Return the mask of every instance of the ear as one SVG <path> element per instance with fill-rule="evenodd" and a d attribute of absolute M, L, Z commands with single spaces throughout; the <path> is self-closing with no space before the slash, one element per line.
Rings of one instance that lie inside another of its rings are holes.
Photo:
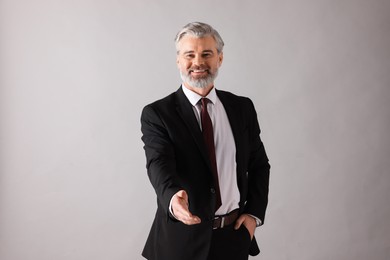
<path fill-rule="evenodd" d="M 223 52 L 221 52 L 220 54 L 219 52 L 218 63 L 219 68 L 222 64 L 223 60 Z"/>
<path fill-rule="evenodd" d="M 176 58 L 176 64 L 179 69 L 180 67 L 180 65 L 179 62 L 180 64 L 179 60 L 179 56 L 177 53 Z"/>

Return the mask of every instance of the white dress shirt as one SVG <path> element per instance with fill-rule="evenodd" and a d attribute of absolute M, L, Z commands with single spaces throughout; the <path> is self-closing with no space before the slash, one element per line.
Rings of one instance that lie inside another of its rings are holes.
<path fill-rule="evenodd" d="M 214 87 L 205 98 L 208 98 L 211 102 L 207 102 L 207 109 L 213 125 L 213 129 L 215 148 L 217 167 L 222 204 L 220 208 L 216 211 L 215 215 L 224 215 L 239 207 L 240 194 L 237 184 L 236 161 L 236 148 L 233 133 L 225 110 L 222 103 L 219 99 Z M 184 93 L 192 105 L 193 106 L 193 110 L 198 121 L 200 128 L 202 129 L 200 114 L 201 112 L 201 107 L 200 100 L 202 96 L 188 89 L 183 84 L 182 88 Z"/>

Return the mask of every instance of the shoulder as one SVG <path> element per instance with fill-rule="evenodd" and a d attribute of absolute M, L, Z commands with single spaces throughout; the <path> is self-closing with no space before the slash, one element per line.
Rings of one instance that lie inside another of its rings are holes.
<path fill-rule="evenodd" d="M 176 105 L 177 101 L 178 98 L 177 98 L 180 88 L 179 90 L 168 95 L 164 97 L 146 105 L 143 109 L 144 112 L 147 111 L 153 110 L 158 111 L 164 111 L 174 109 Z"/>
<path fill-rule="evenodd" d="M 169 104 L 173 104 L 175 103 L 175 99 L 176 93 L 175 91 L 167 96 L 155 101 L 151 103 L 146 105 L 145 108 L 148 107 L 156 108 L 165 107 L 169 105 Z"/>
<path fill-rule="evenodd" d="M 141 118 L 150 117 L 148 118 L 155 117 L 169 117 L 173 115 L 176 111 L 177 107 L 180 103 L 185 102 L 185 97 L 180 87 L 177 91 L 170 94 L 164 97 L 149 104 L 148 104 L 142 109 Z"/>
<path fill-rule="evenodd" d="M 225 104 L 231 104 L 237 106 L 242 106 L 242 107 L 251 109 L 255 107 L 254 106 L 252 100 L 249 98 L 244 96 L 240 96 L 227 91 L 219 90 L 217 90 L 217 95 L 221 102 Z"/>

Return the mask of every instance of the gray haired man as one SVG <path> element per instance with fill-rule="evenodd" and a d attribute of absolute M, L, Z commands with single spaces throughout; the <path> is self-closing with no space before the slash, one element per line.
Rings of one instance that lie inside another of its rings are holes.
<path fill-rule="evenodd" d="M 248 259 L 248 255 L 255 255 L 260 252 L 254 235 L 255 228 L 263 224 L 268 200 L 269 174 L 270 165 L 260 135 L 260 130 L 254 105 L 249 98 L 237 96 L 231 93 L 215 89 L 214 82 L 223 60 L 223 49 L 224 43 L 218 32 L 209 25 L 197 22 L 186 25 L 176 36 L 177 64 L 183 83 L 177 91 L 144 107 L 142 112 L 141 121 L 148 176 L 157 196 L 157 210 L 151 230 L 142 254 L 148 260 L 211 260 L 228 259 L 241 260 Z"/>

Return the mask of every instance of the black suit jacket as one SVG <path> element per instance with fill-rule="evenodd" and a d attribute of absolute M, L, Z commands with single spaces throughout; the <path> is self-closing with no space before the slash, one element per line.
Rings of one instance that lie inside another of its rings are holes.
<path fill-rule="evenodd" d="M 215 200 L 211 166 L 200 128 L 193 111 L 192 106 L 181 89 L 160 100 L 148 105 L 143 109 L 141 119 L 144 146 L 147 162 L 147 173 L 157 195 L 157 210 L 151 230 L 142 254 L 146 258 L 152 260 L 185 260 L 206 259 L 211 239 Z M 217 90 L 217 95 L 225 108 L 233 133 L 236 147 L 237 181 L 240 193 L 240 200 L 239 207 L 241 213 L 248 213 L 258 217 L 263 223 L 268 199 L 269 173 L 270 166 L 260 136 L 260 130 L 255 109 L 250 99 L 234 95 L 228 92 Z M 176 220 L 169 215 L 169 204 L 172 196 L 180 190 L 186 190 L 189 197 L 189 208 L 192 213 L 200 217 L 202 221 L 200 224 L 188 226 Z M 254 256 L 259 253 L 256 241 L 253 239 L 250 252 Z"/>

